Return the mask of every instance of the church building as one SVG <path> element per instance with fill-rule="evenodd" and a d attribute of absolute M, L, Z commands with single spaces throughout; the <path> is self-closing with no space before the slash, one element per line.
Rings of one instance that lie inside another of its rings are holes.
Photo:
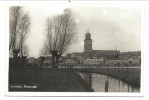
<path fill-rule="evenodd" d="M 87 33 L 85 35 L 84 46 L 84 50 L 83 55 L 84 59 L 89 58 L 91 59 L 96 58 L 98 59 L 101 58 L 109 59 L 114 58 L 118 58 L 120 54 L 120 51 L 117 51 L 117 49 L 115 50 L 93 50 L 92 45 L 92 40 L 91 35 L 88 30 Z"/>
<path fill-rule="evenodd" d="M 92 40 L 91 35 L 88 30 L 86 34 L 85 33 L 84 48 L 84 52 L 80 53 L 75 52 L 73 53 L 67 54 L 66 57 L 66 62 L 67 64 L 67 60 L 71 60 L 72 61 L 71 63 L 69 62 L 70 64 L 74 64 L 74 62 L 76 62 L 76 59 L 78 63 L 76 64 L 99 64 L 103 62 L 105 61 L 103 60 L 114 59 L 118 59 L 120 54 L 120 51 L 117 51 L 117 49 L 115 50 L 93 50 L 92 45 Z"/>

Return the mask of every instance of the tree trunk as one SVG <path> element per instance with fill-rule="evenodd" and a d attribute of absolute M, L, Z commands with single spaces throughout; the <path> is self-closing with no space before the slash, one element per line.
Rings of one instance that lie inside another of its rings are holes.
<path fill-rule="evenodd" d="M 18 55 L 20 51 L 19 49 L 15 49 L 14 51 L 13 49 L 13 54 L 15 61 L 15 65 L 18 67 L 19 62 Z"/>
<path fill-rule="evenodd" d="M 58 52 L 56 50 L 52 50 L 50 51 L 52 55 L 52 68 L 56 68 L 57 66 L 56 61 L 56 57 Z"/>
<path fill-rule="evenodd" d="M 52 68 L 54 68 L 55 64 L 55 57 L 52 53 Z"/>
<path fill-rule="evenodd" d="M 23 54 L 22 45 L 21 43 L 20 54 L 21 58 L 23 58 Z"/>
<path fill-rule="evenodd" d="M 56 58 L 56 64 L 59 64 L 59 60 L 61 56 L 62 55 L 57 55 Z"/>

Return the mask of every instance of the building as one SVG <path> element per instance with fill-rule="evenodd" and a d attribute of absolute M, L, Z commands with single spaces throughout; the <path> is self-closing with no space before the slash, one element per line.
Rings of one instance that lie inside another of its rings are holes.
<path fill-rule="evenodd" d="M 83 64 L 83 58 L 82 53 L 74 52 L 75 53 L 70 53 L 65 56 L 71 58 L 76 58 L 78 60 L 78 64 Z"/>
<path fill-rule="evenodd" d="M 100 57 L 102 58 L 93 57 L 93 58 L 86 57 L 88 58 L 84 59 L 84 64 L 91 65 L 96 65 L 100 64 L 104 62 L 104 58 Z"/>
<path fill-rule="evenodd" d="M 99 64 L 104 62 L 104 60 L 111 58 L 117 58 L 118 60 L 120 53 L 121 52 L 116 49 L 117 50 L 93 50 L 92 45 L 92 40 L 91 35 L 88 30 L 86 34 L 85 33 L 84 46 L 84 52 L 80 53 L 76 52 L 74 53 L 70 53 L 65 56 L 70 59 L 67 59 L 66 63 L 68 64 L 69 63 L 76 63 L 76 60 L 74 59 L 77 59 L 77 64 Z M 69 58 L 74 58 L 72 59 Z"/>
<path fill-rule="evenodd" d="M 78 64 L 78 60 L 75 58 L 65 58 L 65 64 L 75 65 Z"/>
<path fill-rule="evenodd" d="M 107 58 L 119 58 L 120 53 L 121 52 L 116 49 L 117 50 L 93 50 L 92 47 L 92 40 L 91 35 L 88 30 L 86 34 L 85 33 L 84 47 L 84 51 L 82 55 L 84 58 L 85 59 L 89 58 L 87 57 L 91 58 L 95 58 L 93 57 L 100 58 L 102 57 L 106 59 Z"/>
<path fill-rule="evenodd" d="M 41 59 L 39 58 L 35 59 L 34 60 L 34 66 L 40 66 L 41 62 Z"/>
<path fill-rule="evenodd" d="M 91 34 L 89 33 L 89 29 L 85 35 L 84 46 L 84 52 L 91 52 L 92 50 L 92 43 Z"/>
<path fill-rule="evenodd" d="M 141 61 L 140 57 L 136 56 L 131 56 L 133 57 L 129 57 L 128 60 L 129 63 L 127 64 L 136 65 L 141 65 Z"/>
<path fill-rule="evenodd" d="M 141 58 L 141 51 L 130 51 L 126 52 L 121 52 L 120 55 L 121 57 L 130 56 L 140 56 Z"/>
<path fill-rule="evenodd" d="M 130 51 L 128 52 L 124 52 L 120 53 L 120 58 L 122 58 L 122 64 L 127 65 L 125 64 L 130 65 L 141 65 L 141 51 Z"/>
<path fill-rule="evenodd" d="M 111 65 L 122 64 L 122 59 L 106 59 L 105 64 Z"/>
<path fill-rule="evenodd" d="M 52 63 L 52 57 L 50 56 L 45 56 L 43 63 L 45 65 L 51 65 Z"/>
<path fill-rule="evenodd" d="M 34 63 L 35 58 L 32 57 L 27 59 L 27 64 L 31 65 L 35 64 Z"/>
<path fill-rule="evenodd" d="M 110 64 L 114 65 L 119 63 L 120 64 L 124 64 L 124 65 L 128 64 L 132 64 L 137 65 L 141 64 L 141 51 L 126 52 L 120 53 L 121 52 L 117 50 L 117 48 L 114 50 L 93 50 L 92 45 L 92 41 L 93 41 L 91 37 L 91 35 L 88 30 L 86 34 L 85 33 L 84 46 L 84 52 L 80 53 L 76 52 L 74 53 L 70 53 L 66 55 L 65 62 L 67 64 L 102 64 L 100 63 Z"/>

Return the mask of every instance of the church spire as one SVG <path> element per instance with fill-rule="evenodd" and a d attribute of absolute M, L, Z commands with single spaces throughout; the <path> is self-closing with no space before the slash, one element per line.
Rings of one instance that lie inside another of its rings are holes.
<path fill-rule="evenodd" d="M 87 33 L 89 33 L 89 29 L 88 28 Z"/>

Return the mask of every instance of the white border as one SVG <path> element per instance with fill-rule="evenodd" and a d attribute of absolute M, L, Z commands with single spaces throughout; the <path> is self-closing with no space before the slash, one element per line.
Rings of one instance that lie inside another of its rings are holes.
<path fill-rule="evenodd" d="M 69 7 L 71 4 L 71 7 L 77 7 L 81 6 L 93 7 L 91 6 L 98 7 L 123 7 L 123 6 L 119 4 L 125 4 L 125 7 L 141 7 L 142 13 L 141 20 L 142 18 L 141 27 L 141 51 L 145 50 L 143 48 L 144 29 L 144 11 L 145 1 L 127 1 L 129 2 L 123 1 L 94 1 L 92 2 L 88 1 L 82 2 L 84 1 L 71 1 L 71 3 L 70 3 L 66 1 L 51 1 L 53 2 L 45 1 L 20 1 L 7 1 L 6 4 L 6 38 L 6 51 L 7 49 L 6 56 L 6 66 L 5 85 L 5 95 L 8 96 L 143 96 L 143 75 L 144 71 L 143 62 L 141 65 L 142 69 L 141 70 L 141 88 L 140 93 L 110 93 L 92 92 L 8 92 L 8 66 L 9 52 L 8 48 L 9 48 L 7 44 L 9 43 L 9 23 L 8 25 L 9 19 L 9 15 L 8 6 L 15 5 L 25 6 L 35 4 L 41 4 L 54 3 L 65 4 Z M 143 51 L 142 53 L 142 63 L 143 61 Z M 133 4 L 134 6 L 131 5 Z"/>

